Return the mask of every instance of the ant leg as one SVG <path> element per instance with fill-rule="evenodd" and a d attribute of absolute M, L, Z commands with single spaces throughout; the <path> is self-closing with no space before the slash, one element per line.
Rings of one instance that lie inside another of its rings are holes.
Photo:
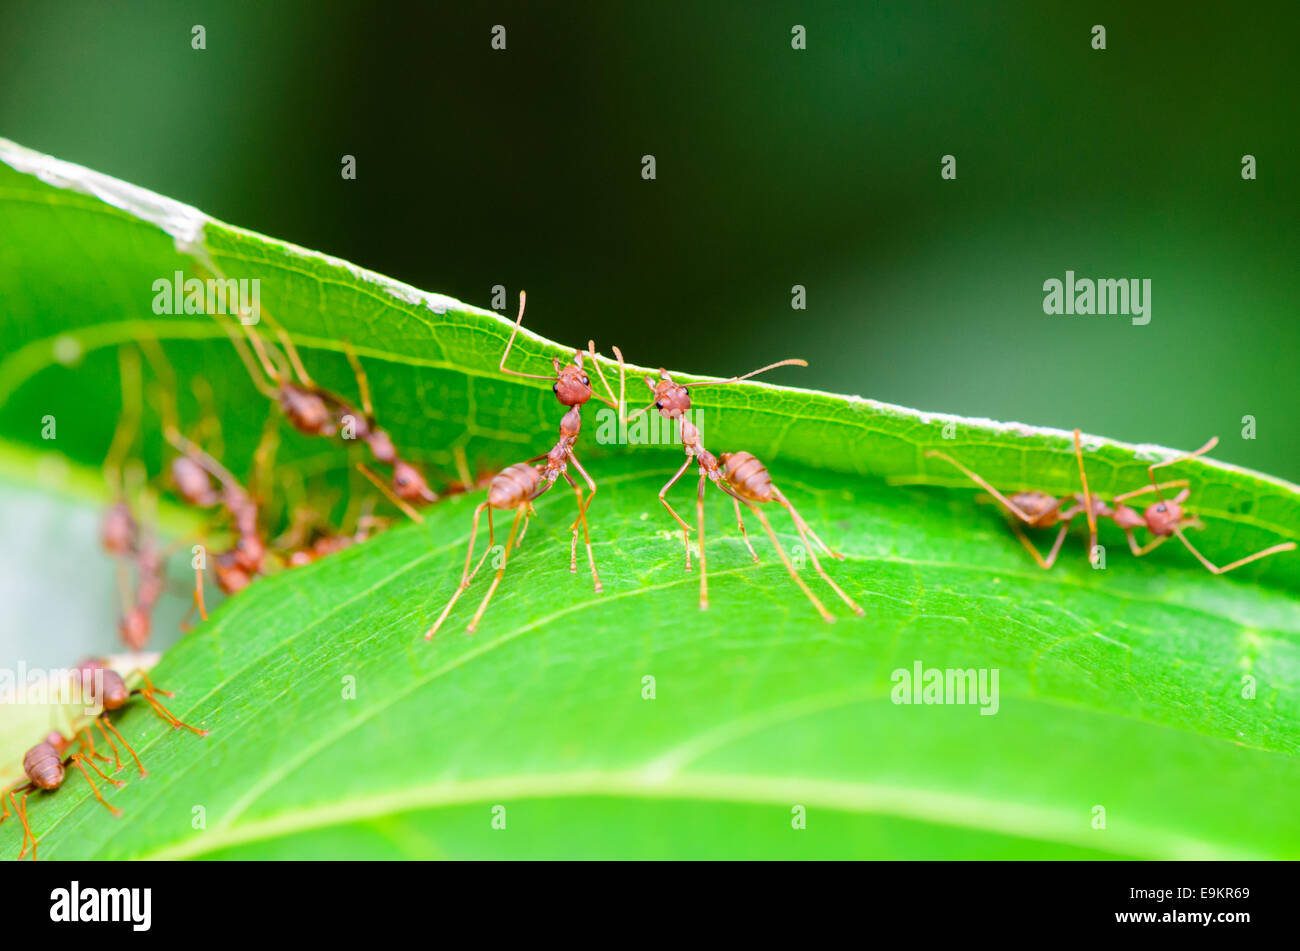
<path fill-rule="evenodd" d="M 865 616 L 865 611 L 850 598 L 830 577 L 822 567 L 817 557 L 816 552 L 805 531 L 805 525 L 792 506 L 779 491 L 775 489 L 775 494 L 779 502 L 790 512 L 796 528 L 807 549 L 815 569 L 819 574 L 844 602 L 859 616 Z"/>
<path fill-rule="evenodd" d="M 1189 485 L 1189 480 L 1185 479 L 1162 483 L 1158 485 L 1148 485 L 1136 490 L 1119 495 L 1113 497 L 1113 501 L 1117 503 L 1122 502 L 1134 497 L 1162 489 L 1185 487 Z"/>
<path fill-rule="evenodd" d="M 740 507 L 740 499 L 733 497 L 733 502 L 739 530 L 746 545 L 750 552 L 754 562 L 757 563 L 759 559 L 748 537 L 744 523 Z"/>
<path fill-rule="evenodd" d="M 118 750 L 110 735 L 104 726 L 105 719 L 102 715 L 96 719 L 96 723 L 102 735 L 112 751 L 115 765 L 115 772 L 121 768 L 121 764 Z"/>
<path fill-rule="evenodd" d="M 697 491 L 698 556 L 700 572 L 700 610 L 708 610 L 707 577 L 705 546 L 704 497 L 707 478 L 707 473 L 701 472 Z"/>
<path fill-rule="evenodd" d="M 833 623 L 835 619 L 811 590 L 796 570 L 786 554 L 762 509 L 752 503 L 746 502 L 758 517 L 779 555 L 788 572 L 794 581 L 805 594 L 827 623 Z"/>
<path fill-rule="evenodd" d="M 470 472 L 468 465 L 467 457 L 463 446 L 455 446 L 453 449 L 453 455 L 456 467 L 457 476 L 466 492 L 472 491 L 474 487 L 474 479 Z"/>
<path fill-rule="evenodd" d="M 92 734 L 89 726 L 81 728 L 83 729 L 78 733 L 83 749 L 88 751 L 88 756 L 93 759 L 99 759 L 107 762 L 109 757 L 97 752 Z"/>
<path fill-rule="evenodd" d="M 345 340 L 343 344 L 347 358 L 352 368 L 356 379 L 363 412 L 368 421 L 373 417 L 373 405 L 367 376 L 351 343 Z"/>
<path fill-rule="evenodd" d="M 1132 530 L 1128 528 L 1125 532 L 1130 549 L 1136 557 L 1141 557 L 1156 549 L 1171 537 L 1167 535 L 1157 536 L 1145 546 L 1139 546 Z"/>
<path fill-rule="evenodd" d="M 267 312 L 263 310 L 262 314 L 274 330 L 284 349 L 291 366 L 301 382 L 306 387 L 313 390 L 318 389 L 302 363 L 296 347 L 284 327 Z"/>
<path fill-rule="evenodd" d="M 175 696 L 173 692 L 157 688 L 152 682 L 147 672 L 140 668 L 135 672 L 140 674 L 147 686 L 131 691 L 132 695 L 141 695 L 158 715 L 174 728 L 184 728 L 200 736 L 206 736 L 209 730 L 197 728 L 179 719 L 157 700 L 154 694 L 160 693 L 170 698 Z M 121 738 L 115 729 L 114 734 Z"/>
<path fill-rule="evenodd" d="M 123 345 L 119 350 L 119 366 L 122 406 L 103 468 L 104 474 L 113 495 L 121 500 L 125 490 L 122 477 L 122 464 L 137 436 L 143 409 L 141 367 L 139 355 L 134 349 Z"/>
<path fill-rule="evenodd" d="M 461 581 L 456 590 L 438 618 L 426 634 L 425 640 L 431 639 L 446 619 L 458 599 L 467 588 L 492 549 L 494 542 L 494 531 L 492 519 L 492 509 L 489 503 L 485 501 L 475 508 L 466 559 Z M 475 545 L 475 539 L 480 516 L 485 509 L 488 515 L 489 538 L 487 548 L 479 562 L 471 573 L 470 566 Z"/>
<path fill-rule="evenodd" d="M 262 396 L 269 399 L 278 399 L 278 393 L 276 387 L 280 378 L 269 365 L 265 358 L 265 354 L 259 348 L 257 361 L 250 351 L 244 337 L 219 316 L 214 317 L 230 339 L 246 369 L 255 387 Z M 271 382 L 267 381 L 268 376 Z"/>
<path fill-rule="evenodd" d="M 531 522 L 531 518 L 535 517 L 537 513 L 531 502 L 527 502 L 527 516 L 523 523 L 520 534 L 515 544 L 516 552 L 521 548 L 528 528 Z"/>
<path fill-rule="evenodd" d="M 578 491 L 579 515 L 572 527 L 575 546 L 577 525 L 581 523 L 590 567 L 591 567 L 595 592 L 600 593 L 604 590 L 598 575 L 590 539 L 586 512 L 595 496 L 597 489 L 597 485 L 574 455 L 570 449 L 568 456 L 570 463 L 577 469 L 589 486 L 589 491 L 584 504 L 580 490 Z"/>
<path fill-rule="evenodd" d="M 521 505 L 517 512 L 503 552 L 501 563 L 493 580 L 479 607 L 467 628 L 467 632 L 474 633 L 504 573 L 510 552 L 519 527 L 520 521 L 526 514 L 527 507 Z"/>
<path fill-rule="evenodd" d="M 206 610 L 202 562 L 196 560 L 195 565 L 195 585 L 193 595 L 193 606 L 197 607 L 202 620 L 207 622 L 208 618 Z M 188 611 L 186 617 L 188 619 Z"/>
<path fill-rule="evenodd" d="M 251 344 L 265 375 L 277 385 L 282 385 L 288 369 L 284 364 L 284 357 L 274 350 L 268 347 L 266 341 L 248 325 L 240 324 L 247 339 Z M 268 352 L 276 358 L 276 363 L 281 364 L 277 367 L 272 363 Z"/>
<path fill-rule="evenodd" d="M 1041 569 L 1050 570 L 1056 560 L 1065 537 L 1068 531 L 1068 524 L 1063 524 L 1051 549 L 1046 559 L 1041 556 L 1036 548 L 1020 526 L 1015 523 L 1011 523 L 1011 527 L 1021 542 L 1034 558 Z"/>
<path fill-rule="evenodd" d="M 1093 506 L 1091 493 L 1088 485 L 1081 447 L 1081 439 L 1080 430 L 1076 428 L 1073 433 L 1076 457 L 1078 464 L 1084 500 L 1085 513 L 1089 527 L 1089 558 L 1096 547 L 1098 535 L 1096 519 Z"/>
<path fill-rule="evenodd" d="M 1174 532 L 1187 549 L 1209 570 L 1216 575 L 1223 574 L 1249 563 L 1280 552 L 1293 550 L 1297 547 L 1295 542 L 1289 541 L 1275 545 L 1240 559 L 1222 567 L 1216 566 L 1207 559 L 1192 545 L 1183 532 L 1182 528 L 1174 526 Z"/>
<path fill-rule="evenodd" d="M 1154 487 L 1155 483 L 1154 469 L 1174 465 L 1197 457 L 1206 453 L 1215 447 L 1218 442 L 1218 437 L 1214 436 L 1198 450 L 1161 462 L 1153 464 L 1148 467 L 1149 479 Z M 1159 498 L 1159 490 L 1157 486 L 1156 492 Z"/>
<path fill-rule="evenodd" d="M 659 493 L 659 500 L 682 528 L 686 555 L 686 565 L 685 570 L 691 571 L 689 535 L 689 527 L 666 500 L 665 496 L 668 489 L 677 482 L 694 460 L 693 456 L 688 455 L 686 460 L 678 471 L 663 487 Z"/>
<path fill-rule="evenodd" d="M 576 549 L 579 523 L 586 525 L 582 515 L 583 507 L 583 495 L 582 490 L 571 476 L 565 471 L 562 475 L 575 491 L 579 514 L 570 527 L 571 533 L 571 562 L 570 569 L 571 573 L 576 573 Z"/>
<path fill-rule="evenodd" d="M 254 451 L 252 472 L 249 477 L 249 488 L 254 497 L 260 499 L 270 499 L 273 494 L 273 478 L 274 460 L 280 444 L 280 435 L 279 431 L 280 415 L 273 407 L 267 415 L 259 441 Z"/>
<path fill-rule="evenodd" d="M 411 519 L 422 524 L 424 520 L 423 516 L 408 503 L 397 496 L 384 482 L 379 476 L 362 463 L 357 463 L 356 468 L 370 481 L 396 506 Z"/>
<path fill-rule="evenodd" d="M 946 454 L 935 450 L 929 450 L 924 454 L 929 458 L 940 458 L 949 463 L 958 469 L 979 486 L 991 495 L 1011 513 L 1025 523 L 1032 523 L 1033 519 L 976 473 Z"/>
<path fill-rule="evenodd" d="M 29 825 L 26 809 L 27 800 L 31 786 L 29 784 L 26 790 L 18 789 L 10 792 L 9 797 L 15 808 L 15 814 L 24 828 L 24 836 L 18 859 L 21 860 L 25 854 L 29 840 L 32 848 L 32 860 L 36 861 L 36 839 Z M 18 790 L 23 792 L 21 800 L 15 799 L 15 794 Z"/>
<path fill-rule="evenodd" d="M 159 716 L 171 725 L 173 729 L 184 728 L 200 736 L 206 736 L 210 731 L 195 727 L 181 720 L 173 714 L 153 696 L 153 691 L 132 691 L 143 697 Z"/>
<path fill-rule="evenodd" d="M 146 333 L 142 333 L 135 339 L 158 380 L 161 392 L 159 401 L 160 413 L 165 427 L 179 428 L 179 413 L 176 394 L 177 391 L 175 373 L 162 348 L 157 339 Z"/>
<path fill-rule="evenodd" d="M 110 731 L 122 744 L 134 760 L 141 777 L 147 776 L 147 772 L 135 751 L 108 720 L 106 716 L 101 716 L 99 720 L 101 729 L 107 739 Z M 118 751 L 110 738 L 109 742 L 112 747 L 116 758 Z M 120 768 L 120 762 L 117 767 Z"/>
<path fill-rule="evenodd" d="M 844 560 L 842 555 L 829 548 L 783 494 L 774 487 L 774 496 L 789 512 L 796 523 L 809 536 L 829 555 L 838 560 Z"/>
<path fill-rule="evenodd" d="M 84 767 L 83 763 L 87 763 L 107 781 L 119 787 L 123 784 L 106 776 L 91 762 L 80 754 L 73 754 L 66 762 L 76 766 L 81 772 L 89 784 L 96 799 L 116 817 L 122 815 L 121 811 L 106 801 Z M 35 844 L 33 840 L 33 859 L 35 859 Z"/>

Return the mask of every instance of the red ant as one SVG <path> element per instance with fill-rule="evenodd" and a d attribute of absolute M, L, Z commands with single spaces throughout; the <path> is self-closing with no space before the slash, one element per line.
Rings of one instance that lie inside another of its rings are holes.
<path fill-rule="evenodd" d="M 247 586 L 262 570 L 266 554 L 266 547 L 260 530 L 258 505 L 250 494 L 228 470 L 203 450 L 173 428 L 164 433 L 167 439 L 180 453 L 172 463 L 172 477 L 178 492 L 188 503 L 201 507 L 222 506 L 231 517 L 237 540 L 231 549 L 217 554 L 214 564 L 218 585 L 224 593 L 233 594 Z M 201 563 L 196 569 L 196 584 L 194 597 L 202 618 L 207 619 L 203 591 Z M 215 490 L 211 481 L 213 476 L 220 482 L 220 491 Z"/>
<path fill-rule="evenodd" d="M 659 492 L 659 500 L 682 528 L 686 557 L 686 570 L 691 570 L 689 533 L 691 529 L 666 499 L 666 493 L 695 461 L 698 465 L 697 517 L 700 573 L 700 609 L 708 609 L 707 578 L 704 541 L 704 500 L 706 483 L 711 480 L 721 491 L 732 497 L 739 530 L 754 560 L 758 560 L 744 526 L 740 506 L 742 502 L 757 515 L 791 577 L 827 622 L 834 622 L 834 617 L 807 585 L 787 556 L 760 506 L 774 500 L 788 511 L 817 572 L 840 598 L 860 617 L 865 613 L 826 573 L 817 557 L 814 543 L 832 557 L 841 560 L 843 556 L 830 549 L 813 530 L 779 489 L 773 484 L 766 468 L 749 452 L 726 453 L 716 457 L 703 446 L 698 428 L 685 417 L 692 407 L 689 388 L 738 382 L 775 368 L 788 365 L 807 366 L 806 360 L 787 359 L 731 379 L 679 384 L 661 367 L 658 382 L 649 377 L 643 378 L 655 397 L 652 406 L 664 419 L 677 420 L 686 460 Z M 648 406 L 630 416 L 629 420 L 652 407 Z"/>
<path fill-rule="evenodd" d="M 44 740 L 26 751 L 21 765 L 27 780 L 0 793 L 0 823 L 11 814 L 9 810 L 11 804 L 24 830 L 22 845 L 17 858 L 23 859 L 30 841 L 33 861 L 37 859 L 37 839 L 30 827 L 27 814 L 27 800 L 31 790 L 53 791 L 61 787 L 66 778 L 68 766 L 75 766 L 85 777 L 96 799 L 115 816 L 120 816 L 122 811 L 106 802 L 86 769 L 87 765 L 107 782 L 119 788 L 123 783 L 108 776 L 95 764 L 90 756 L 79 751 L 63 756 L 75 740 L 66 738 L 58 731 L 49 733 Z M 88 728 L 81 731 L 82 738 L 89 736 Z"/>
<path fill-rule="evenodd" d="M 52 732 L 41 742 L 27 751 L 22 764 L 26 780 L 0 794 L 0 805 L 4 805 L 0 821 L 8 817 L 10 804 L 25 829 L 20 858 L 24 856 L 29 840 L 32 848 L 32 859 L 36 859 L 37 839 L 30 827 L 27 814 L 27 797 L 35 789 L 52 791 L 64 784 L 68 766 L 75 766 L 85 777 L 96 799 L 115 816 L 121 816 L 121 811 L 107 802 L 86 770 L 87 766 L 107 782 L 117 787 L 125 785 L 102 771 L 93 760 L 98 759 L 107 762 L 109 758 L 96 750 L 90 726 L 79 729 L 73 738 L 66 738 L 59 732 Z M 156 713 L 175 729 L 182 727 L 204 737 L 208 731 L 194 727 L 180 720 L 156 699 L 155 693 L 171 697 L 172 693 L 155 687 L 144 670 L 137 671 L 144 679 L 145 687 L 129 690 L 123 677 L 99 659 L 92 658 L 82 662 L 73 670 L 85 697 L 103 711 L 93 721 L 112 750 L 116 772 L 122 766 L 114 738 L 131 754 L 142 777 L 148 775 L 137 754 L 108 719 L 108 712 L 123 708 L 133 696 L 142 696 Z M 80 750 L 64 757 L 73 742 L 80 742 Z"/>
<path fill-rule="evenodd" d="M 552 359 L 554 376 L 525 373 L 507 368 L 505 364 L 522 321 L 526 299 L 525 293 L 521 291 L 518 317 L 499 363 L 499 370 L 514 376 L 550 381 L 558 402 L 570 408 L 560 422 L 560 438 L 549 452 L 505 468 L 490 481 L 487 500 L 478 505 L 474 512 L 469 545 L 461 581 L 440 615 L 424 637 L 430 640 L 447 618 L 460 596 L 467 588 L 492 549 L 494 540 L 493 510 L 517 510 L 497 572 L 467 630 L 474 633 L 502 577 L 517 533 L 521 544 L 533 511 L 532 501 L 550 489 L 561 475 L 574 488 L 579 512 L 571 526 L 571 571 L 576 572 L 576 547 L 579 526 L 583 533 L 595 591 L 603 592 L 589 537 L 586 512 L 597 490 L 596 484 L 575 456 L 573 449 L 581 429 L 581 407 L 593 397 L 621 412 L 623 376 L 621 352 L 614 348 L 620 364 L 620 395 L 618 403 L 613 402 L 613 394 L 595 356 L 594 342 L 590 341 L 587 352 L 609 398 L 603 397 L 593 391 L 584 364 L 582 350 L 575 350 L 571 362 L 563 365 L 558 357 Z M 471 565 L 479 519 L 486 509 L 489 531 L 488 547 L 471 572 Z M 571 464 L 590 487 L 585 501 L 582 490 L 567 471 Z M 524 532 L 518 532 L 522 518 Z M 545 459 L 543 466 L 534 464 Z"/>
<path fill-rule="evenodd" d="M 1295 542 L 1280 543 L 1221 567 L 1214 565 L 1195 548 L 1183 533 L 1184 528 L 1203 527 L 1197 518 L 1185 516 L 1181 506 L 1191 494 L 1186 479 L 1163 483 L 1156 483 L 1155 470 L 1200 456 L 1214 447 L 1218 440 L 1215 436 L 1199 450 L 1148 466 L 1150 485 L 1114 497 L 1110 506 L 1089 490 L 1082 453 L 1080 431 L 1076 428 L 1073 435 L 1082 491 L 1060 499 L 1039 491 L 1018 492 L 1007 498 L 977 474 L 948 455 L 936 450 L 927 450 L 926 457 L 942 459 L 957 468 L 988 493 L 1018 520 L 1033 528 L 1046 528 L 1060 524 L 1060 529 L 1047 557 L 1041 555 L 1017 522 L 1010 523 L 1018 538 L 1043 569 L 1050 569 L 1056 561 L 1071 520 L 1082 512 L 1089 522 L 1090 552 L 1096 547 L 1098 519 L 1110 519 L 1123 531 L 1133 556 L 1144 556 L 1175 535 L 1209 571 L 1222 574 L 1266 556 L 1296 548 Z M 1159 500 L 1140 513 L 1124 503 L 1128 500 L 1153 491 Z M 1145 545 L 1139 545 L 1133 530 L 1144 527 L 1155 537 Z M 1173 499 L 1165 500 L 1161 490 L 1182 488 Z"/>
<path fill-rule="evenodd" d="M 101 525 L 101 544 L 117 563 L 123 614 L 119 624 L 119 633 L 126 645 L 136 652 L 144 647 L 150 637 L 153 612 L 166 587 L 165 572 L 166 553 L 159 549 L 151 533 L 142 532 L 127 496 L 143 496 L 143 480 L 138 463 L 133 466 L 131 479 L 124 475 L 123 460 L 135 442 L 142 413 L 142 385 L 139 357 L 134 349 L 123 347 L 119 352 L 122 393 L 122 410 L 104 466 L 105 478 L 117 500 L 106 512 Z M 133 559 L 137 575 L 137 587 L 132 597 L 126 564 Z M 157 364 L 151 350 L 146 352 L 157 369 Z M 128 481 L 136 485 L 128 491 Z"/>
<path fill-rule="evenodd" d="M 289 334 L 263 309 L 262 314 L 273 327 L 286 353 L 282 355 L 246 324 L 240 323 L 258 358 L 255 363 L 241 337 L 222 322 L 260 393 L 277 401 L 290 424 L 304 435 L 330 437 L 342 433 L 345 437 L 366 443 L 376 461 L 393 467 L 392 488 L 386 486 L 364 466 L 357 467 L 407 514 L 421 521 L 410 506 L 437 501 L 437 497 L 416 467 L 400 458 L 390 436 L 376 425 L 367 377 L 350 343 L 345 344 L 345 352 L 356 378 L 362 404 L 361 413 L 344 399 L 316 384 L 307 371 Z"/>

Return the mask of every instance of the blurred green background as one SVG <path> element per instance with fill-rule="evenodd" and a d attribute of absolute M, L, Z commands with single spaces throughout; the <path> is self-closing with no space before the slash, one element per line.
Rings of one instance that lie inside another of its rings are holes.
<path fill-rule="evenodd" d="M 795 354 L 812 363 L 772 379 L 928 409 L 1035 423 L 1190 448 L 1219 433 L 1218 457 L 1300 481 L 1297 357 L 1297 107 L 1296 4 L 924 4 L 918 3 L 743 5 L 727 2 L 395 7 L 358 3 L 31 3 L 8 3 L 0 15 L 0 135 L 191 203 L 219 218 L 360 263 L 418 286 L 490 307 L 493 284 L 530 291 L 529 325 L 555 340 L 617 342 L 635 362 L 726 374 Z M 1044 316 L 1042 282 L 1070 269 L 1082 276 L 1151 278 L 1154 319 L 1142 328 L 1123 318 Z M 1241 156 L 1257 156 L 1258 180 L 1241 180 Z M 807 286 L 807 311 L 791 311 L 793 284 Z M 940 179 L 941 155 L 957 157 L 957 180 Z M 507 50 L 490 49 L 492 25 L 507 26 Z M 340 178 L 342 155 L 357 156 L 357 180 Z M 1107 27 L 1107 50 L 1091 49 L 1091 25 Z M 792 25 L 807 27 L 807 50 L 791 50 Z M 657 180 L 641 179 L 643 154 L 656 156 Z M 192 25 L 205 26 L 207 50 L 191 50 Z M 1244 415 L 1257 418 L 1258 439 L 1240 438 Z"/>

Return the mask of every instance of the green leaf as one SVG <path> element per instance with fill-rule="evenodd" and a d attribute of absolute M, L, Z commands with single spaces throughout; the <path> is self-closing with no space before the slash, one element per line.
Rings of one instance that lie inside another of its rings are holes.
<path fill-rule="evenodd" d="M 458 582 L 476 495 L 451 498 L 428 509 L 424 525 L 406 524 L 318 563 L 258 581 L 169 651 L 155 671 L 176 713 L 213 731 L 205 739 L 169 729 L 141 704 L 115 719 L 151 771 L 107 795 L 126 815 L 114 821 L 77 776 L 29 807 L 43 857 L 531 856 L 1292 857 L 1300 854 L 1300 815 L 1293 792 L 1300 775 L 1300 609 L 1293 594 L 1300 557 L 1287 553 L 1219 578 L 1174 543 L 1138 561 L 1110 534 L 1106 570 L 1092 570 L 1076 537 L 1051 573 L 1037 569 L 992 506 L 979 506 L 961 474 L 923 454 L 938 447 L 1008 490 L 1076 491 L 1078 474 L 1067 434 L 905 410 L 862 399 L 752 383 L 697 391 L 707 446 L 753 451 L 820 534 L 847 557 L 827 568 L 867 614 L 858 620 L 805 565 L 805 575 L 839 620 L 825 625 L 790 580 L 753 518 L 747 519 L 762 564 L 751 564 L 727 500 L 710 489 L 707 525 L 710 611 L 699 611 L 698 575 L 683 572 L 681 538 L 655 494 L 681 462 L 680 447 L 602 444 L 592 403 L 578 453 L 601 487 L 590 513 L 605 593 L 595 595 L 582 558 L 568 570 L 573 496 L 562 487 L 547 494 L 476 635 L 463 631 L 488 582 L 478 577 L 434 642 L 422 636 Z M 314 377 L 343 394 L 355 391 L 341 341 L 352 341 L 369 371 L 380 421 L 435 477 L 452 472 L 455 446 L 489 470 L 540 453 L 553 442 L 560 413 L 546 383 L 502 376 L 495 367 L 512 322 L 301 249 L 221 224 L 165 199 L 0 141 L 0 284 L 6 303 L 0 397 L 11 442 L 66 455 L 83 486 L 103 458 L 118 414 L 116 345 L 148 334 L 162 341 L 182 380 L 202 375 L 214 388 L 228 465 L 246 472 L 267 411 L 215 320 L 152 313 L 153 281 L 203 266 L 261 281 L 261 302 L 299 342 Z M 1191 481 L 1201 550 L 1220 562 L 1296 535 L 1296 486 L 1199 459 L 1166 471 Z M 975 704 L 896 704 L 896 680 L 915 666 L 999 672 L 996 715 Z M 1085 438 L 1091 484 L 1104 496 L 1142 486 L 1148 464 L 1171 451 Z M 350 456 L 341 446 L 285 432 L 278 466 L 346 477 Z M 524 331 L 511 365 L 535 373 L 573 352 Z M 10 750 L 29 729 L 0 709 L 0 748 Z M 9 820 L 0 826 L 0 854 L 17 849 L 22 832 Z M 771 517 L 787 551 L 800 542 L 784 512 Z M 693 475 L 669 497 L 692 517 Z M 40 419 L 59 420 L 54 448 L 40 440 Z M 159 469 L 156 432 L 143 451 L 151 473 Z M 530 315 L 561 303 L 532 301 Z"/>

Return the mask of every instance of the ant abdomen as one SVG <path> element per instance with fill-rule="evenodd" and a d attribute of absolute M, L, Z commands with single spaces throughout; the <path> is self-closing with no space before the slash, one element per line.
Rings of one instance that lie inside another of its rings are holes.
<path fill-rule="evenodd" d="M 113 555 L 125 555 L 135 550 L 137 542 L 138 527 L 128 505 L 124 502 L 117 502 L 105 514 L 101 530 L 101 539 L 104 550 Z"/>
<path fill-rule="evenodd" d="M 336 430 L 331 414 L 324 400 L 318 395 L 292 384 L 286 384 L 281 387 L 279 394 L 280 404 L 287 418 L 293 427 L 306 435 L 317 435 L 328 436 L 333 435 Z"/>
<path fill-rule="evenodd" d="M 532 497 L 540 481 L 540 475 L 537 469 L 526 463 L 516 463 L 503 470 L 494 477 L 488 489 L 488 502 L 494 509 L 514 509 Z"/>
<path fill-rule="evenodd" d="M 1028 524 L 1032 527 L 1049 527 L 1057 523 L 1060 515 L 1060 501 L 1055 497 L 1045 493 L 1034 491 L 1015 493 L 1009 499 L 1029 517 Z"/>
<path fill-rule="evenodd" d="M 749 452 L 741 451 L 733 453 L 723 453 L 720 458 L 724 469 L 724 475 L 726 479 L 740 496 L 751 501 L 762 502 L 772 501 L 773 495 L 773 488 L 770 475 L 763 464 Z"/>
<path fill-rule="evenodd" d="M 65 772 L 60 751 L 47 740 L 29 749 L 23 758 L 23 769 L 34 786 L 46 790 L 56 789 L 64 782 Z"/>
<path fill-rule="evenodd" d="M 219 499 L 212 486 L 210 477 L 198 462 L 186 455 L 179 455 L 173 461 L 171 469 L 172 478 L 180 495 L 189 503 L 197 506 L 206 507 L 216 504 Z"/>
<path fill-rule="evenodd" d="M 116 710 L 125 705 L 130 698 L 130 692 L 120 674 L 105 665 L 103 661 L 91 658 L 82 662 L 76 667 L 82 678 L 83 690 L 93 698 L 101 703 L 106 710 Z M 100 685 L 96 685 L 95 680 L 97 676 L 102 677 Z"/>

